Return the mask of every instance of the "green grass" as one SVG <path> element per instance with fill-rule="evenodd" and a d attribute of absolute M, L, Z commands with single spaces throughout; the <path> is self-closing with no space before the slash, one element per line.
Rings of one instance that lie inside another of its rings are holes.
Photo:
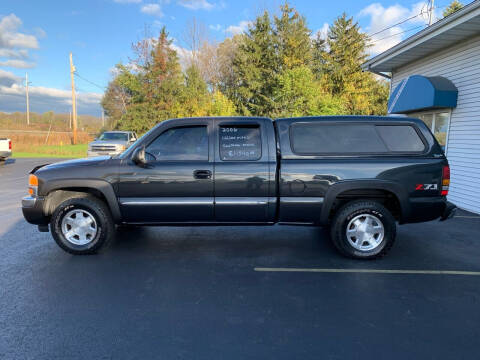
<path fill-rule="evenodd" d="M 29 146 L 28 151 L 23 151 L 23 147 L 20 148 L 20 151 L 16 151 L 14 146 L 12 157 L 15 158 L 41 158 L 45 157 L 66 158 L 81 158 L 87 156 L 87 152 L 88 144 L 78 144 L 76 145 L 43 145 Z M 34 148 L 35 152 L 30 151 L 31 148 Z"/>

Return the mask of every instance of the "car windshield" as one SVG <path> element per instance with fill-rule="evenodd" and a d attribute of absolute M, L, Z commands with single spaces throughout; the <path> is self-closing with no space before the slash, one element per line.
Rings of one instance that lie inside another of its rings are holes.
<path fill-rule="evenodd" d="M 97 139 L 100 140 L 115 140 L 128 141 L 128 133 L 109 132 L 105 132 Z"/>

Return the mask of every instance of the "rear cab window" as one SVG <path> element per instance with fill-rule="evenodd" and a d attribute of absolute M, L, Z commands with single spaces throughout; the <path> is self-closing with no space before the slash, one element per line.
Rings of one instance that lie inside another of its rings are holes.
<path fill-rule="evenodd" d="M 355 155 L 359 154 L 374 155 L 384 155 L 405 153 L 410 154 L 423 154 L 426 150 L 426 146 L 422 137 L 413 125 L 409 124 L 362 123 L 348 122 L 341 123 L 323 122 L 301 122 L 290 125 L 290 140 L 292 152 L 298 155 Z"/>
<path fill-rule="evenodd" d="M 252 125 L 230 124 L 228 125 L 219 125 L 219 153 L 221 161 L 258 161 L 262 156 L 262 143 L 260 125 Z"/>

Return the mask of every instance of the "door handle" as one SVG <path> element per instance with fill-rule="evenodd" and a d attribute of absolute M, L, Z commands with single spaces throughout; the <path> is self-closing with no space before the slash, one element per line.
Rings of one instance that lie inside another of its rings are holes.
<path fill-rule="evenodd" d="M 212 175 L 212 172 L 209 170 L 195 170 L 193 173 L 194 178 L 197 179 L 210 179 Z"/>

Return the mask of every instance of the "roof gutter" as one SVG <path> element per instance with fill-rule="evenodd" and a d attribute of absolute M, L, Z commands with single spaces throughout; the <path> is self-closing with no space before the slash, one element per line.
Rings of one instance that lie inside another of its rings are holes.
<path fill-rule="evenodd" d="M 371 69 L 369 68 L 366 69 L 362 67 L 364 71 L 368 71 L 374 74 L 378 75 L 387 79 L 391 80 L 392 76 L 383 72 L 379 72 Z"/>

